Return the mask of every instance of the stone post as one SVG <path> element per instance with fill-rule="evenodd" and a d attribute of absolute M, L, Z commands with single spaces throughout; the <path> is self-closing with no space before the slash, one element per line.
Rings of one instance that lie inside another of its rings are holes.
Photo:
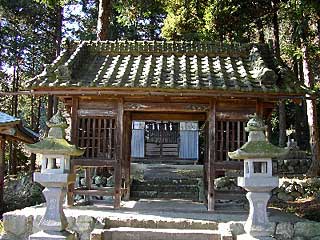
<path fill-rule="evenodd" d="M 70 173 L 70 156 L 79 156 L 83 154 L 84 150 L 68 143 L 65 138 L 65 130 L 68 126 L 65 119 L 61 114 L 59 110 L 50 120 L 47 124 L 50 129 L 47 137 L 40 141 L 34 144 L 26 145 L 27 150 L 32 153 L 42 154 L 41 168 L 41 172 L 34 172 L 34 181 L 38 182 L 46 188 L 43 191 L 46 201 L 46 208 L 45 213 L 41 220 L 39 225 L 42 231 L 29 236 L 29 240 L 48 240 L 52 239 L 59 240 L 74 240 L 76 236 L 66 230 L 67 226 L 67 220 L 63 210 L 63 204 L 66 194 L 67 186 L 75 181 L 75 174 Z"/>
<path fill-rule="evenodd" d="M 249 132 L 248 141 L 239 149 L 233 152 L 228 153 L 230 158 L 235 159 L 244 160 L 244 177 L 238 177 L 238 185 L 246 189 L 248 192 L 246 196 L 249 202 L 250 208 L 248 218 L 244 227 L 246 233 L 237 237 L 238 240 L 269 239 L 273 239 L 271 235 L 273 234 L 273 228 L 268 219 L 267 212 L 267 205 L 270 197 L 270 193 L 272 189 L 278 186 L 279 182 L 278 177 L 272 176 L 272 158 L 279 157 L 287 154 L 289 150 L 277 147 L 268 142 L 264 132 L 266 128 L 264 125 L 262 120 L 256 116 L 254 117 L 250 119 L 245 130 Z"/>

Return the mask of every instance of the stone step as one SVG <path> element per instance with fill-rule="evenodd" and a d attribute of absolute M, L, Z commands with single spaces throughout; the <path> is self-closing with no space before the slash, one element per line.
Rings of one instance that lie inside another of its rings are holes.
<path fill-rule="evenodd" d="M 164 199 L 181 199 L 192 200 L 196 201 L 199 199 L 198 195 L 198 191 L 188 192 L 173 192 L 175 191 L 169 192 L 149 191 L 131 191 L 130 195 L 132 198 L 136 198 L 141 199 L 141 198 L 146 199 L 153 199 L 157 198 Z"/>
<path fill-rule="evenodd" d="M 183 185 L 198 185 L 199 181 L 198 179 L 192 179 L 194 178 L 186 179 L 178 179 L 160 178 L 153 178 L 151 179 L 145 179 L 142 181 L 134 180 L 132 181 L 132 185 L 178 185 L 176 184 Z"/>
<path fill-rule="evenodd" d="M 121 227 L 115 228 L 107 229 L 101 233 L 101 238 L 105 240 L 187 240 L 185 239 L 192 240 L 221 240 L 221 234 L 216 230 L 209 230 L 171 229 L 162 229 L 140 228 L 136 228 Z M 93 239 L 93 237 L 90 238 L 94 240 L 98 240 L 98 238 Z"/>
<path fill-rule="evenodd" d="M 190 191 L 195 192 L 193 191 L 198 191 L 198 186 L 196 185 L 184 185 L 180 184 L 174 185 L 173 184 L 169 185 L 160 185 L 142 184 L 135 184 L 131 186 L 131 191 L 155 191 L 155 190 L 159 192 L 160 191 L 164 191 L 168 192 L 175 191 Z"/>
<path fill-rule="evenodd" d="M 132 228 L 140 228 L 163 229 L 169 229 L 174 228 L 174 229 L 209 230 L 218 230 L 219 223 L 215 221 L 210 221 L 190 219 L 181 219 L 171 218 L 161 219 L 155 215 L 152 219 L 127 219 L 123 218 L 105 219 L 105 226 L 108 226 L 108 228 L 117 228 L 121 227 Z"/>

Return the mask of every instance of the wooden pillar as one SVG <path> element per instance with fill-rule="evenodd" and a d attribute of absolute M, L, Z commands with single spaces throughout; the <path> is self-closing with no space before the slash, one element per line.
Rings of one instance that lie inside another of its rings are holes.
<path fill-rule="evenodd" d="M 78 141 L 77 143 L 78 137 L 78 114 L 77 114 L 79 106 L 79 98 L 77 97 L 73 97 L 72 100 L 71 117 L 71 140 L 73 144 L 78 145 Z"/>
<path fill-rule="evenodd" d="M 78 117 L 77 110 L 78 112 L 79 101 L 78 97 L 73 97 L 72 99 L 71 118 L 71 140 L 73 144 L 78 145 Z M 69 184 L 67 194 L 67 204 L 68 206 L 72 206 L 74 203 L 74 193 L 75 185 L 76 184 L 73 183 Z M 75 173 L 76 169 L 72 166 L 72 159 L 71 161 L 71 170 L 70 168 L 71 173 Z"/>
<path fill-rule="evenodd" d="M 257 116 L 260 116 L 258 117 L 263 118 L 263 101 L 261 99 L 257 99 L 256 102 L 256 112 Z"/>
<path fill-rule="evenodd" d="M 0 214 L 2 214 L 4 210 L 3 206 L 4 206 L 3 200 L 4 190 L 4 185 L 5 167 L 5 139 L 4 137 L 0 137 Z"/>
<path fill-rule="evenodd" d="M 130 196 L 130 174 L 131 154 L 131 150 L 132 124 L 131 113 L 129 112 L 125 112 L 125 116 L 124 121 L 125 125 L 124 128 L 124 149 L 123 147 L 124 155 L 123 168 L 124 172 L 125 186 L 126 190 L 124 198 L 124 200 L 129 200 Z"/>
<path fill-rule="evenodd" d="M 123 151 L 123 147 L 124 141 L 123 143 L 124 125 L 124 108 L 123 99 L 120 99 L 118 104 L 117 123 L 116 147 L 116 165 L 114 171 L 114 178 L 115 182 L 114 191 L 114 208 L 118 209 L 119 207 L 120 209 L 121 197 L 122 175 L 122 171 Z"/>
<path fill-rule="evenodd" d="M 208 117 L 208 165 L 207 172 L 208 188 L 207 197 L 208 211 L 214 211 L 215 203 L 214 181 L 215 177 L 215 171 L 214 164 L 216 157 L 216 138 L 215 140 L 216 132 L 216 100 L 211 100 L 210 105 L 210 109 Z"/>

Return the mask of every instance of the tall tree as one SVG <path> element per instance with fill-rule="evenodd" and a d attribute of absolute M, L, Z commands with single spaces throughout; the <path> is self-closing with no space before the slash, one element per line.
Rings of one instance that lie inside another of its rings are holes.
<path fill-rule="evenodd" d="M 103 41 L 108 39 L 108 29 L 110 21 L 112 10 L 112 0 L 99 0 L 99 9 L 98 13 L 97 30 L 97 40 L 99 41 Z"/>
<path fill-rule="evenodd" d="M 271 15 L 272 20 L 273 36 L 273 44 L 274 52 L 275 56 L 279 62 L 282 62 L 280 55 L 280 41 L 279 26 L 279 22 L 278 13 L 280 1 L 278 0 L 272 0 L 271 4 L 273 9 L 273 13 Z M 279 113 L 279 145 L 280 147 L 284 147 L 286 143 L 286 115 L 285 100 L 280 100 L 278 105 Z"/>

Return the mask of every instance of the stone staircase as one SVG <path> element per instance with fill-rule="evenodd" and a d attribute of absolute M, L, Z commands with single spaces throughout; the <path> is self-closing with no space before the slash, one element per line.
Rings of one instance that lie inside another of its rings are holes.
<path fill-rule="evenodd" d="M 109 240 L 187 240 L 185 239 L 192 240 L 223 240 L 221 239 L 228 240 L 222 237 L 218 230 L 197 230 L 175 229 L 160 229 L 140 228 L 136 228 L 120 227 L 118 228 L 113 228 L 96 232 L 91 234 L 91 240 L 96 240 L 100 239 Z"/>
<path fill-rule="evenodd" d="M 144 169 L 143 174 L 141 174 L 140 178 L 133 178 L 131 186 L 131 191 L 130 197 L 135 200 L 140 199 L 182 199 L 196 201 L 201 201 L 203 198 L 202 174 L 197 165 L 193 170 L 192 165 L 185 168 L 171 165 L 158 164 L 160 165 L 149 165 Z"/>
<path fill-rule="evenodd" d="M 133 180 L 131 188 L 131 198 L 134 199 L 182 199 L 195 201 L 199 201 L 199 179 L 150 179 L 145 181 Z"/>

